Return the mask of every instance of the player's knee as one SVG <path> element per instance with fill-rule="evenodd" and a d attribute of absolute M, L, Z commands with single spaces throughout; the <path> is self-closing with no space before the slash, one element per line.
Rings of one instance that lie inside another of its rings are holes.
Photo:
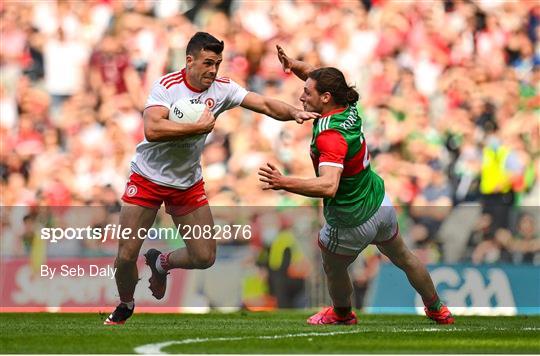
<path fill-rule="evenodd" d="M 138 256 L 138 251 L 136 251 L 129 249 L 120 249 L 117 256 L 116 261 L 116 265 L 119 266 L 123 265 L 134 264 L 137 262 Z"/>
<path fill-rule="evenodd" d="M 336 275 L 341 274 L 345 269 L 346 271 L 346 266 L 341 266 L 331 262 L 323 261 L 323 268 L 327 276 L 331 277 L 332 275 Z"/>
<path fill-rule="evenodd" d="M 200 269 L 206 269 L 211 267 L 215 262 L 216 256 L 215 251 L 207 251 L 199 253 L 198 253 L 193 256 L 192 257 L 192 261 L 195 268 Z"/>

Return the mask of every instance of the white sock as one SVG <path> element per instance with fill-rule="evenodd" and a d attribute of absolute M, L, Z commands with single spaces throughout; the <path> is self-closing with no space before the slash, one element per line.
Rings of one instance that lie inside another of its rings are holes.
<path fill-rule="evenodd" d="M 162 258 L 162 255 L 165 259 L 165 255 L 163 254 L 162 254 L 156 259 L 156 263 L 155 265 L 158 272 L 162 274 L 166 274 L 167 272 L 162 266 L 161 262 Z"/>
<path fill-rule="evenodd" d="M 134 305 L 134 300 L 133 300 L 129 302 L 122 302 L 122 304 L 126 305 L 128 309 L 133 310 L 135 303 Z"/>

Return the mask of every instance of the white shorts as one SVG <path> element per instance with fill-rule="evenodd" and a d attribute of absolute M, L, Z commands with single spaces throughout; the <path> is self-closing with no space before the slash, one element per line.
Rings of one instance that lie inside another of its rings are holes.
<path fill-rule="evenodd" d="M 398 227 L 397 216 L 394 208 L 386 194 L 380 207 L 370 219 L 358 226 L 350 228 L 339 227 L 333 227 L 325 223 L 319 234 L 319 246 L 326 251 L 337 255 L 356 256 L 370 244 L 384 244 L 394 239 L 398 234 Z"/>

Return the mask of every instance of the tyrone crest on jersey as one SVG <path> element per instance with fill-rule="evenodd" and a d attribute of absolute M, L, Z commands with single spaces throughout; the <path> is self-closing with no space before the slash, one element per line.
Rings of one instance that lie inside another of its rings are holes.
<path fill-rule="evenodd" d="M 210 109 L 212 109 L 215 105 L 215 100 L 212 98 L 207 98 L 205 101 L 206 106 Z"/>
<path fill-rule="evenodd" d="M 212 109 L 215 105 L 215 100 L 212 98 L 208 98 L 204 99 L 204 104 L 210 109 Z M 190 99 L 190 103 L 193 104 L 202 104 L 202 98 L 199 96 L 198 98 Z"/>

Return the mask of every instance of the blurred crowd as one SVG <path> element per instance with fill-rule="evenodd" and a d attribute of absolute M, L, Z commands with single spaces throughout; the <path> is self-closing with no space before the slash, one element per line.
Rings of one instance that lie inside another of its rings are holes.
<path fill-rule="evenodd" d="M 298 107 L 303 82 L 282 72 L 274 45 L 281 44 L 288 55 L 318 66 L 336 66 L 359 91 L 365 133 L 375 169 L 385 180 L 386 190 L 399 211 L 403 235 L 425 263 L 444 262 L 444 240 L 438 232 L 457 208 L 476 204 L 481 209 L 463 240 L 461 260 L 477 263 L 540 263 L 538 207 L 540 203 L 540 126 L 540 5 L 534 1 L 445 0 L 441 1 L 330 0 L 326 1 L 294 0 L 243 1 L 235 0 L 180 1 L 118 0 L 58 1 L 0 1 L 0 179 L 2 213 L 0 219 L 2 231 L 19 231 L 9 245 L 3 235 L 3 256 L 28 254 L 35 217 L 28 207 L 18 226 L 8 215 L 11 206 L 38 207 L 86 206 L 104 208 L 104 220 L 116 218 L 136 144 L 143 138 L 142 108 L 152 83 L 164 73 L 180 70 L 185 64 L 185 47 L 190 36 L 201 29 L 225 41 L 224 59 L 219 75 L 229 77 L 250 90 L 284 100 Z M 270 160 L 292 175 L 313 176 L 308 152 L 311 124 L 282 123 L 238 107 L 221 115 L 202 155 L 207 193 L 212 206 L 314 206 L 314 200 L 260 189 L 256 168 Z M 375 252 L 360 262 L 359 289 L 373 276 L 379 258 Z M 269 252 L 272 241 L 260 238 L 258 244 Z M 82 248 L 99 253 L 99 244 Z"/>

